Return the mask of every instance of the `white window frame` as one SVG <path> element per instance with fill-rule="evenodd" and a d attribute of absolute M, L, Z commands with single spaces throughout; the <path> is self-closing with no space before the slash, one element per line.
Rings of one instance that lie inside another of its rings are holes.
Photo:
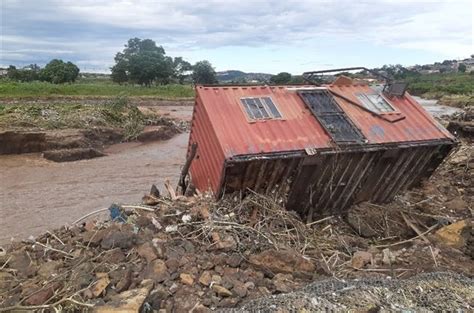
<path fill-rule="evenodd" d="M 393 113 L 397 112 L 397 110 L 382 94 L 376 93 L 360 93 L 356 94 L 356 96 L 359 101 L 360 101 L 365 108 L 373 112 L 380 114 L 386 114 Z M 376 96 L 381 98 L 389 109 L 389 110 L 386 109 L 381 106 L 376 102 L 371 99 L 370 96 Z"/>
<path fill-rule="evenodd" d="M 271 96 L 256 96 L 252 97 L 244 97 L 240 98 L 240 104 L 247 117 L 250 121 L 273 120 L 279 120 L 283 119 L 283 115 L 275 102 Z M 253 100 L 255 105 L 256 105 L 261 117 L 257 117 L 249 106 L 246 100 Z M 276 111 L 276 115 L 273 111 L 265 100 L 265 98 L 270 100 Z M 261 106 L 260 106 L 255 102 L 257 100 L 260 102 Z"/>

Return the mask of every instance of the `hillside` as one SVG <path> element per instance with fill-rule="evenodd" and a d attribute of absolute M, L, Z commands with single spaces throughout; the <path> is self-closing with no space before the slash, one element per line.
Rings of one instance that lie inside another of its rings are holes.
<path fill-rule="evenodd" d="M 229 70 L 217 72 L 217 78 L 220 83 L 239 82 L 251 82 L 255 81 L 262 82 L 268 81 L 273 74 L 261 73 L 247 73 L 242 71 L 236 70 Z"/>

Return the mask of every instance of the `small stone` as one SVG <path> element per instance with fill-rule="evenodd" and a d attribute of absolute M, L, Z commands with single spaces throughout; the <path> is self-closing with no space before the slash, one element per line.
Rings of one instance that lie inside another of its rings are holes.
<path fill-rule="evenodd" d="M 31 306 L 36 305 L 42 305 L 54 295 L 54 289 L 52 286 L 48 286 L 48 287 L 41 290 L 33 294 L 32 296 L 28 297 L 25 301 L 26 304 Z"/>
<path fill-rule="evenodd" d="M 354 253 L 354 254 L 351 261 L 351 264 L 353 268 L 359 269 L 363 268 L 366 264 L 370 263 L 372 259 L 372 254 L 368 252 L 364 251 L 358 251 Z"/>
<path fill-rule="evenodd" d="M 460 248 L 464 246 L 466 242 L 465 238 L 462 235 L 463 231 L 468 225 L 467 220 L 462 220 L 443 227 L 437 231 L 436 230 L 436 235 L 439 240 L 445 244 L 452 247 L 456 248 Z"/>
<path fill-rule="evenodd" d="M 110 249 L 118 247 L 124 249 L 128 249 L 132 247 L 136 244 L 137 237 L 134 233 L 129 230 L 112 230 L 104 236 L 101 242 L 101 247 L 106 250 L 110 250 Z"/>
<path fill-rule="evenodd" d="M 463 210 L 467 209 L 468 207 L 467 203 L 460 197 L 459 197 L 452 199 L 452 200 L 445 203 L 446 208 L 450 210 L 456 211 Z"/>
<path fill-rule="evenodd" d="M 266 296 L 271 295 L 271 293 L 266 287 L 262 286 L 258 287 L 257 289 L 260 294 L 260 296 Z"/>
<path fill-rule="evenodd" d="M 391 252 L 389 248 L 385 248 L 387 249 L 383 249 L 382 252 L 383 254 L 382 263 L 386 265 L 391 265 L 395 263 L 396 259 L 395 255 Z"/>
<path fill-rule="evenodd" d="M 217 284 L 213 284 L 212 286 L 212 290 L 218 294 L 216 295 L 218 295 L 222 297 L 228 297 L 232 296 L 232 292 L 222 286 L 221 286 Z"/>
<path fill-rule="evenodd" d="M 49 261 L 45 263 L 44 263 L 40 266 L 38 270 L 38 274 L 43 278 L 49 278 L 53 277 L 57 274 L 56 271 L 60 266 L 61 264 L 61 262 L 57 261 Z"/>
<path fill-rule="evenodd" d="M 91 293 L 89 294 L 93 297 L 99 297 L 105 290 L 110 283 L 110 281 L 109 277 L 107 273 L 96 273 L 97 281 L 92 285 L 90 289 L 89 289 Z"/>
<path fill-rule="evenodd" d="M 145 278 L 148 278 L 153 280 L 157 282 L 162 282 L 169 278 L 170 274 L 169 273 L 166 265 L 164 261 L 159 259 L 155 259 L 157 260 L 153 260 L 150 264 L 149 263 L 145 270 Z"/>
<path fill-rule="evenodd" d="M 194 281 L 194 279 L 192 275 L 186 273 L 182 273 L 181 275 L 180 273 L 180 278 L 182 283 L 190 286 L 193 285 Z"/>
<path fill-rule="evenodd" d="M 234 285 L 232 291 L 238 296 L 242 298 L 244 298 L 247 294 L 247 290 L 246 285 L 240 282 L 234 282 Z"/>
<path fill-rule="evenodd" d="M 104 258 L 106 259 L 108 263 L 117 264 L 122 263 L 126 258 L 125 254 L 120 250 L 119 249 L 115 249 L 109 253 L 106 254 L 108 255 Z"/>
<path fill-rule="evenodd" d="M 193 308 L 192 312 L 195 313 L 207 313 L 212 311 L 207 307 L 202 304 L 199 304 Z"/>
<path fill-rule="evenodd" d="M 241 255 L 234 253 L 235 254 L 231 254 L 226 260 L 226 264 L 232 267 L 237 267 L 242 263 L 243 259 Z"/>
<path fill-rule="evenodd" d="M 32 262 L 28 255 L 25 251 L 18 251 L 11 254 L 11 258 L 8 264 L 10 268 L 16 269 L 20 275 L 28 277 L 34 276 L 36 273 L 36 268 Z"/>
<path fill-rule="evenodd" d="M 91 312 L 98 313 L 128 312 L 139 312 L 145 300 L 153 287 L 153 282 L 150 280 L 145 280 L 140 284 L 140 288 L 125 291 L 110 298 L 112 299 L 104 305 L 96 305 Z"/>
<path fill-rule="evenodd" d="M 121 292 L 126 290 L 130 287 L 132 280 L 132 273 L 130 269 L 126 270 L 124 274 L 119 281 L 116 286 L 116 291 L 120 293 Z"/>
<path fill-rule="evenodd" d="M 237 246 L 237 244 L 235 240 L 231 235 L 223 233 L 219 233 L 215 231 L 211 233 L 212 238 L 215 243 L 215 247 L 218 249 L 226 251 L 234 250 Z"/>
<path fill-rule="evenodd" d="M 239 302 L 239 298 L 231 297 L 225 297 L 227 298 L 223 298 L 220 302 L 219 300 L 218 306 L 224 308 L 236 307 L 234 306 Z"/>
<path fill-rule="evenodd" d="M 315 270 L 315 265 L 310 261 L 295 252 L 289 251 L 285 251 L 267 250 L 259 254 L 251 255 L 249 259 L 250 263 L 264 270 L 269 271 L 273 273 L 295 273 L 302 274 L 308 276 L 312 275 Z"/>
<path fill-rule="evenodd" d="M 167 266 L 170 272 L 173 273 L 177 271 L 179 267 L 179 261 L 175 258 L 169 258 L 165 263 Z"/>
<path fill-rule="evenodd" d="M 255 284 L 252 282 L 246 282 L 244 285 L 246 289 L 251 290 L 255 288 Z"/>
<path fill-rule="evenodd" d="M 154 248 L 155 246 L 155 251 L 158 258 L 163 259 L 165 259 L 166 255 L 166 250 L 164 242 L 162 242 L 157 239 L 153 239 L 152 241 Z"/>
<path fill-rule="evenodd" d="M 293 276 L 290 274 L 286 274 L 278 273 L 280 274 L 276 274 L 272 280 L 273 283 L 277 291 L 286 293 L 291 291 L 295 288 L 295 284 L 293 282 Z"/>
<path fill-rule="evenodd" d="M 220 275 L 214 274 L 216 275 L 212 275 L 212 282 L 218 284 L 220 284 L 222 281 L 222 277 Z"/>
<path fill-rule="evenodd" d="M 211 271 L 204 271 L 199 278 L 199 283 L 200 283 L 205 286 L 209 286 L 212 281 Z"/>
<path fill-rule="evenodd" d="M 173 283 L 170 287 L 169 289 L 170 293 L 175 293 L 178 289 L 179 288 L 177 284 L 175 283 Z"/>
<path fill-rule="evenodd" d="M 148 242 L 146 242 L 138 247 L 137 250 L 138 254 L 142 257 L 146 259 L 147 263 L 149 263 L 157 258 L 156 248 L 154 247 L 152 243 Z"/>

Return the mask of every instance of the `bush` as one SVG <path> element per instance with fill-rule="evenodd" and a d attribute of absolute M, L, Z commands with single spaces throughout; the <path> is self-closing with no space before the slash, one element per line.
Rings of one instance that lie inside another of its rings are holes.
<path fill-rule="evenodd" d="M 44 69 L 41 70 L 40 75 L 40 79 L 51 83 L 58 84 L 69 82 L 74 82 L 77 78 L 79 73 L 79 69 L 76 65 L 71 62 L 64 63 L 66 62 L 58 59 L 54 59 L 46 65 Z"/>

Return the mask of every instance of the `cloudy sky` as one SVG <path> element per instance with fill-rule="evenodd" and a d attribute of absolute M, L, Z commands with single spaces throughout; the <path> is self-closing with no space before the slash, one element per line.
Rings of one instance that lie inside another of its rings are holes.
<path fill-rule="evenodd" d="M 360 65 L 371 67 L 397 63 L 405 65 L 424 64 L 447 59 L 465 58 L 474 52 L 473 43 L 473 0 L 444 1 L 366 0 L 334 1 L 320 0 L 99 0 L 1 0 L 1 46 L 0 67 L 11 64 L 20 65 L 35 63 L 42 65 L 54 57 L 72 61 L 79 65 L 82 71 L 106 72 L 113 63 L 113 58 L 130 37 L 149 38 L 162 45 L 169 56 L 182 56 L 191 62 L 207 59 L 219 70 L 238 69 L 245 71 L 276 73 L 286 71 L 296 74 L 307 70 Z"/>

